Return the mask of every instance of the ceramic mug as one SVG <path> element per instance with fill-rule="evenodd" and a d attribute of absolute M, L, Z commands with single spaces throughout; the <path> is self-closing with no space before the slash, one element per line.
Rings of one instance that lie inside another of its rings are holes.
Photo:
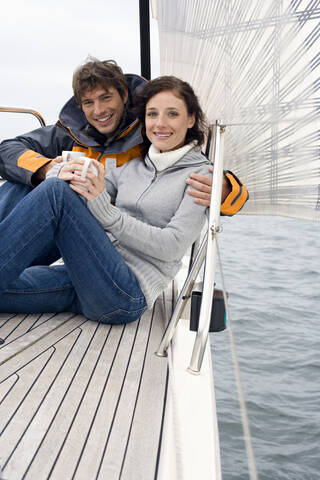
<path fill-rule="evenodd" d="M 87 174 L 88 169 L 90 168 L 93 173 L 97 176 L 98 174 L 98 170 L 95 166 L 90 163 L 92 163 L 92 159 L 85 156 L 85 154 L 81 152 L 75 151 L 62 151 L 62 157 L 64 162 L 72 161 L 70 160 L 77 158 L 81 159 L 80 158 L 84 159 L 84 164 L 82 168 L 81 177 L 83 179 L 85 179 Z M 83 186 L 79 186 L 79 188 L 83 189 L 84 190 L 88 190 Z"/>
<path fill-rule="evenodd" d="M 73 151 L 62 151 L 62 154 L 63 162 L 67 162 L 70 161 L 75 158 L 86 157 L 86 156 L 83 152 Z"/>
<path fill-rule="evenodd" d="M 98 169 L 93 165 L 92 164 L 92 159 L 85 157 L 85 161 L 83 166 L 82 169 L 81 178 L 84 179 L 86 178 L 87 172 L 89 168 L 91 169 L 93 173 L 97 176 L 98 174 Z"/>

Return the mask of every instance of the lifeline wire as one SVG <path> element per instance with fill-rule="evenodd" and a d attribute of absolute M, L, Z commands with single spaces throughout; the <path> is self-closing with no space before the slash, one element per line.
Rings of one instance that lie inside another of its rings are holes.
<path fill-rule="evenodd" d="M 229 312 L 227 297 L 220 253 L 217 236 L 216 235 L 217 249 L 217 253 L 221 275 L 222 284 L 226 315 L 227 324 L 231 347 L 234 366 L 235 377 L 237 386 L 243 430 L 249 470 L 249 475 L 251 480 L 258 480 L 258 476 L 252 443 L 252 440 L 248 418 L 247 410 L 242 385 L 239 365 L 234 336 L 231 324 L 231 318 Z"/>

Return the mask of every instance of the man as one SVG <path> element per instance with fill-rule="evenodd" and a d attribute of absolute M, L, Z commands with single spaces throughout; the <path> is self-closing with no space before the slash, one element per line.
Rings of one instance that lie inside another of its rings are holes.
<path fill-rule="evenodd" d="M 88 157 L 98 160 L 108 168 L 121 165 L 130 160 L 141 156 L 141 148 L 142 138 L 139 124 L 132 110 L 134 94 L 147 81 L 136 75 L 124 75 L 118 65 L 113 61 L 102 61 L 92 60 L 77 69 L 73 77 L 73 87 L 74 95 L 63 108 L 56 125 L 44 127 L 12 139 L 3 141 L 0 146 L 0 175 L 10 182 L 21 183 L 33 188 L 46 178 L 47 174 L 53 166 L 62 161 L 61 153 L 64 149 L 82 152 Z M 227 215 L 232 215 L 241 209 L 248 197 L 247 190 L 231 172 L 226 172 L 223 183 L 221 213 Z M 210 205 L 211 187 L 211 179 L 194 173 L 186 182 L 193 188 L 188 192 L 194 196 L 197 203 L 204 205 Z M 14 188 L 7 185 L 5 199 L 1 195 L 0 218 L 4 216 L 19 200 Z"/>

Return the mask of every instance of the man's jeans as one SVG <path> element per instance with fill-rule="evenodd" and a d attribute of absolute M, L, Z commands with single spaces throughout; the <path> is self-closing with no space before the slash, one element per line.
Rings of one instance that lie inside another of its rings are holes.
<path fill-rule="evenodd" d="M 89 319 L 106 323 L 126 323 L 136 320 L 146 308 L 146 301 L 135 276 L 115 248 L 107 235 L 80 197 L 72 191 L 67 183 L 56 178 L 46 180 L 33 190 L 26 186 L 7 182 L 0 189 L 0 311 L 20 313 L 55 312 L 67 311 L 84 314 Z M 62 256 L 66 265 L 48 266 Z"/>

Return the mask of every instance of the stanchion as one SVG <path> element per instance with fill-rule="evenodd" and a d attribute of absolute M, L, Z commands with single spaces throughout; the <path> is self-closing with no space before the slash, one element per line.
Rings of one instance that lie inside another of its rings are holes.
<path fill-rule="evenodd" d="M 217 249 L 215 236 L 220 230 L 220 211 L 223 173 L 223 145 L 222 136 L 225 128 L 217 121 L 215 125 L 211 127 L 211 133 L 213 133 L 213 143 L 211 142 L 209 153 L 210 160 L 214 161 L 213 182 L 212 186 L 213 192 L 211 197 L 209 221 L 207 233 L 199 249 L 192 267 L 179 296 L 173 313 L 167 327 L 157 352 L 157 356 L 165 356 L 186 303 L 189 298 L 197 276 L 205 258 L 205 269 L 202 300 L 198 330 L 195 341 L 191 360 L 188 370 L 191 373 L 196 374 L 200 373 L 204 353 L 209 332 L 214 285 Z"/>

